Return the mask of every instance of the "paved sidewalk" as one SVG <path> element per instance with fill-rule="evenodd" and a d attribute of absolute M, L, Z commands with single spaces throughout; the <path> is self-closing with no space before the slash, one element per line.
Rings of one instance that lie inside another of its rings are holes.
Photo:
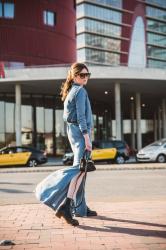
<path fill-rule="evenodd" d="M 55 217 L 54 211 L 44 205 L 40 204 L 12 205 L 4 206 L 0 206 L 0 239 L 9 239 L 14 241 L 16 245 L 12 246 L 0 246 L 0 249 L 29 250 L 47 250 L 51 249 L 58 250 L 127 250 L 162 250 L 160 249 L 166 250 L 166 201 L 146 201 L 142 202 L 129 202 L 113 203 L 95 202 L 89 204 L 92 209 L 97 209 L 99 216 L 92 218 L 79 218 L 80 226 L 78 227 L 73 227 L 67 224 L 62 220 Z"/>

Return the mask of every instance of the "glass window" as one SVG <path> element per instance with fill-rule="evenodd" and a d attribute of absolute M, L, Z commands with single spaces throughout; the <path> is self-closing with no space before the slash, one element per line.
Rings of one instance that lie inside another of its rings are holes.
<path fill-rule="evenodd" d="M 14 4 L 12 3 L 4 3 L 4 17 L 9 18 L 14 18 Z"/>
<path fill-rule="evenodd" d="M 4 101 L 0 101 L 0 133 L 4 133 L 5 131 L 5 105 Z"/>
<path fill-rule="evenodd" d="M 166 20 L 166 11 L 156 8 L 148 6 L 147 5 L 146 12 L 147 16 L 148 16 L 160 19 Z"/>
<path fill-rule="evenodd" d="M 45 133 L 52 133 L 53 131 L 53 109 L 49 109 L 45 108 L 45 118 L 44 116 L 45 120 Z"/>
<path fill-rule="evenodd" d="M 63 135 L 63 136 L 66 135 L 65 127 L 63 117 L 63 110 L 56 110 L 55 113 L 56 127 L 56 135 L 57 137 Z"/>
<path fill-rule="evenodd" d="M 148 33 L 147 38 L 147 43 L 161 46 L 165 46 L 166 48 L 166 36 L 162 35 L 154 34 L 152 33 Z"/>
<path fill-rule="evenodd" d="M 161 22 L 159 22 L 155 20 L 149 20 L 151 19 L 147 20 L 147 29 L 150 30 L 161 32 L 166 34 L 166 24 Z"/>
<path fill-rule="evenodd" d="M 162 0 L 146 0 L 146 2 L 151 4 L 155 4 L 162 7 L 166 7 L 166 1 Z"/>
<path fill-rule="evenodd" d="M 79 51 L 83 53 L 85 53 L 86 58 L 84 59 L 87 59 L 83 61 L 87 61 L 92 63 L 95 63 L 111 65 L 119 65 L 120 59 L 120 55 L 115 53 L 107 52 L 94 49 L 89 49 L 89 48 L 87 49 L 80 49 Z M 80 59 L 79 57 L 78 59 Z"/>
<path fill-rule="evenodd" d="M 42 133 L 37 133 L 36 140 L 36 148 L 40 150 L 45 150 L 46 149 L 45 144 L 45 135 Z"/>
<path fill-rule="evenodd" d="M 45 131 L 44 126 L 44 108 L 42 107 L 36 107 L 36 120 L 37 132 L 40 133 L 44 133 L 44 129 Z"/>
<path fill-rule="evenodd" d="M 77 18 L 84 16 L 84 4 L 79 4 L 81 5 L 77 5 L 76 8 L 76 12 Z"/>
<path fill-rule="evenodd" d="M 62 155 L 64 153 L 66 145 L 66 132 L 65 125 L 63 119 L 63 110 L 55 110 L 55 119 L 56 123 L 55 127 L 56 125 L 55 131 L 56 129 L 56 153 L 60 155 Z"/>
<path fill-rule="evenodd" d="M 0 148 L 4 147 L 5 145 L 5 134 L 4 133 L 0 133 Z"/>
<path fill-rule="evenodd" d="M 166 48 L 161 48 L 150 46 L 147 47 L 148 56 L 155 57 L 159 59 L 164 59 L 166 62 Z"/>
<path fill-rule="evenodd" d="M 14 115 L 14 110 L 15 106 L 14 103 L 10 103 L 6 102 L 5 105 L 5 112 L 6 118 L 5 116 L 6 131 L 4 132 L 11 133 L 15 133 L 15 127 L 14 120 L 15 122 Z"/>
<path fill-rule="evenodd" d="M 31 130 L 32 132 L 32 107 L 27 105 L 22 105 L 21 108 L 21 114 L 22 130 L 26 130 L 30 132 Z"/>
<path fill-rule="evenodd" d="M 113 39 L 99 36 L 98 35 L 86 34 L 80 34 L 82 35 L 78 35 L 78 42 L 81 42 L 77 45 L 86 46 L 92 46 L 98 48 L 100 48 L 112 51 L 116 51 L 116 52 L 120 51 L 120 49 L 121 41 L 117 39 Z"/>
<path fill-rule="evenodd" d="M 79 48 L 84 47 L 86 42 L 85 41 L 85 34 L 80 34 L 82 35 L 77 35 L 77 48 Z"/>
<path fill-rule="evenodd" d="M 0 2 L 0 17 L 9 18 L 14 18 L 14 3 L 10 3 L 4 2 L 5 3 Z"/>
<path fill-rule="evenodd" d="M 97 3 L 95 2 L 102 4 L 111 6 L 115 7 L 122 8 L 122 0 L 90 0 L 95 3 Z"/>
<path fill-rule="evenodd" d="M 85 19 L 80 19 L 82 20 L 78 20 L 77 23 L 77 34 L 85 31 Z"/>
<path fill-rule="evenodd" d="M 49 108 L 45 108 L 45 118 L 44 116 L 45 122 L 45 147 L 48 155 L 49 154 L 53 154 L 53 109 Z"/>
<path fill-rule="evenodd" d="M 102 35 L 113 36 L 120 37 L 121 35 L 121 26 L 111 24 L 102 22 L 101 21 L 97 21 L 86 18 L 87 19 L 82 19 L 77 21 L 77 33 L 80 33 L 86 31 L 98 33 Z"/>
<path fill-rule="evenodd" d="M 153 68 L 162 68 L 166 69 L 166 62 L 162 61 L 152 60 L 153 59 L 148 59 L 148 67 Z"/>
<path fill-rule="evenodd" d="M 104 149 L 109 148 L 113 148 L 114 147 L 113 142 L 101 142 L 100 145 L 101 148 Z"/>
<path fill-rule="evenodd" d="M 0 17 L 2 17 L 2 3 L 0 1 Z"/>
<path fill-rule="evenodd" d="M 125 143 L 121 141 L 113 141 L 114 147 L 119 148 L 117 149 L 121 149 L 125 148 Z"/>
<path fill-rule="evenodd" d="M 86 49 L 78 49 L 77 52 L 77 57 L 78 61 L 85 62 L 86 61 L 85 50 Z"/>
<path fill-rule="evenodd" d="M 56 13 L 49 11 L 45 11 L 43 12 L 44 18 L 44 24 L 51 26 L 55 26 L 56 22 Z"/>
<path fill-rule="evenodd" d="M 28 152 L 30 151 L 26 148 L 17 147 L 15 150 L 16 150 L 16 153 L 27 152 Z"/>
<path fill-rule="evenodd" d="M 122 17 L 121 12 L 109 9 L 103 8 L 96 6 L 88 4 L 81 4 L 77 6 L 78 13 L 77 14 L 77 18 L 79 18 L 83 16 L 88 16 L 92 18 L 93 17 L 101 20 L 112 21 L 116 23 L 121 23 L 122 19 Z"/>

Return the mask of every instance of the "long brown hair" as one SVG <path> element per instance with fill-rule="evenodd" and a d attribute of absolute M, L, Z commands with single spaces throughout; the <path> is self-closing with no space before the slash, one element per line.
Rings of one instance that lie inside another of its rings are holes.
<path fill-rule="evenodd" d="M 74 77 L 75 76 L 81 72 L 84 68 L 89 72 L 89 71 L 86 65 L 82 63 L 73 63 L 71 66 L 71 67 L 68 72 L 67 76 L 66 81 L 62 83 L 60 95 L 61 95 L 61 99 L 63 102 L 66 98 L 72 86 Z"/>

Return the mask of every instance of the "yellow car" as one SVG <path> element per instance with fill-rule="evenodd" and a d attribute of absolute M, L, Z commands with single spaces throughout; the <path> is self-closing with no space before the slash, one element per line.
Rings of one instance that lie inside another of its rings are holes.
<path fill-rule="evenodd" d="M 127 153 L 125 151 L 126 149 L 122 148 L 126 146 L 125 145 L 122 141 L 115 140 L 117 141 L 107 141 L 93 142 L 93 148 L 91 156 L 93 161 L 105 161 L 109 163 L 112 162 L 114 162 L 118 164 L 122 164 L 129 158 Z M 64 165 L 71 165 L 73 162 L 73 157 L 74 157 L 72 152 L 68 152 L 70 153 L 65 153 L 62 160 Z M 119 147 L 114 147 L 118 145 L 117 144 L 121 146 Z"/>
<path fill-rule="evenodd" d="M 96 148 L 98 149 L 93 149 L 92 152 L 91 156 L 93 161 L 98 161 L 102 160 L 100 161 L 109 160 L 115 160 L 117 153 L 117 149 L 115 148 L 108 148 L 104 149 L 100 148 Z"/>
<path fill-rule="evenodd" d="M 27 147 L 23 147 L 19 146 L 21 147 L 6 147 L 1 149 L 0 152 L 0 166 L 20 166 L 25 165 L 29 167 L 35 167 L 39 164 L 41 164 L 47 162 L 47 158 L 44 152 L 41 151 L 34 148 Z"/>
<path fill-rule="evenodd" d="M 112 163 L 114 162 L 118 164 L 122 164 L 126 161 L 124 153 L 119 151 L 116 146 L 117 146 L 114 142 L 116 141 L 100 141 L 98 142 L 93 142 L 92 158 L 93 161 L 107 161 L 109 164 L 110 162 Z"/>

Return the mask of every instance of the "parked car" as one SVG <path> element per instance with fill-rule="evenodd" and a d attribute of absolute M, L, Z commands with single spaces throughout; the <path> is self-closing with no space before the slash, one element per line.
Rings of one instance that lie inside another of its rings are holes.
<path fill-rule="evenodd" d="M 39 149 L 23 146 L 19 146 L 21 147 L 7 147 L 0 149 L 0 166 L 18 166 L 25 165 L 29 167 L 35 167 L 39 164 L 42 164 L 47 162 L 47 157 L 45 153 L 45 152 L 38 150 Z"/>
<path fill-rule="evenodd" d="M 92 145 L 93 146 L 92 155 L 92 160 L 95 161 L 101 161 L 114 162 L 118 164 L 122 164 L 127 160 L 129 159 L 129 150 L 128 146 L 124 141 L 118 140 L 113 140 L 111 141 L 94 141 Z M 72 152 L 68 152 L 66 153 L 65 153 L 62 160 L 64 165 L 71 165 L 73 162 L 73 157 L 74 157 Z"/>
<path fill-rule="evenodd" d="M 159 140 L 152 143 L 141 149 L 137 154 L 137 161 L 140 162 L 152 162 L 165 163 L 166 161 L 166 138 Z"/>

